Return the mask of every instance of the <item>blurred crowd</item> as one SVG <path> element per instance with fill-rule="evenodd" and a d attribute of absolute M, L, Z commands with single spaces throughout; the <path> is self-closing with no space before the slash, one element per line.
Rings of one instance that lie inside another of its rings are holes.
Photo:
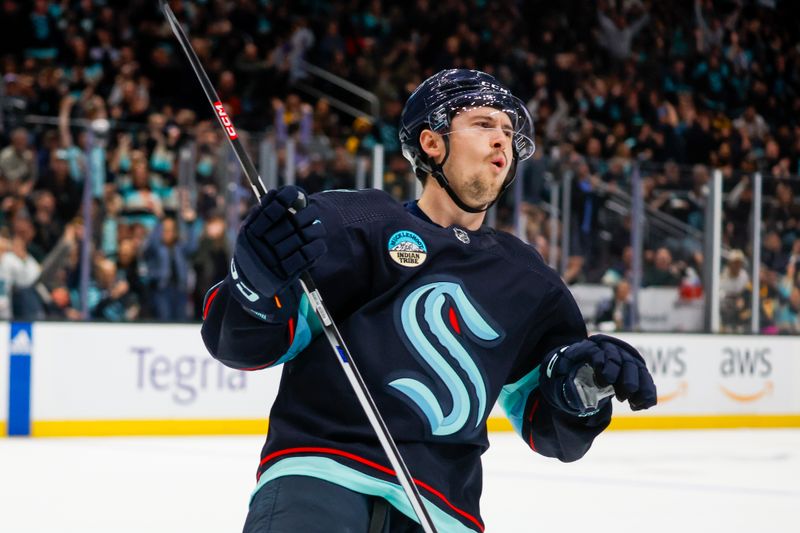
<path fill-rule="evenodd" d="M 624 301 L 631 281 L 630 212 L 634 168 L 639 170 L 646 211 L 684 230 L 685 237 L 648 231 L 645 237 L 643 285 L 685 287 L 703 274 L 706 203 L 713 170 L 723 172 L 725 269 L 722 274 L 723 322 L 729 332 L 747 329 L 751 292 L 753 172 L 764 175 L 763 236 L 760 277 L 762 331 L 800 333 L 800 58 L 800 7 L 782 0 L 584 1 L 443 0 L 439 2 L 208 0 L 170 1 L 238 130 L 254 132 L 248 148 L 256 155 L 255 139 L 264 134 L 276 143 L 279 174 L 289 153 L 295 156 L 296 181 L 310 191 L 353 185 L 359 158 L 380 143 L 385 149 L 385 188 L 402 200 L 413 196 L 414 183 L 398 147 L 397 128 L 402 106 L 410 91 L 429 75 L 444 67 L 479 68 L 495 75 L 526 101 L 536 123 L 537 154 L 523 168 L 526 238 L 546 256 L 564 254 L 566 282 L 608 283 Z M 0 98 L 0 317 L 117 320 L 189 320 L 201 318 L 203 290 L 225 275 L 235 224 L 245 207 L 227 202 L 232 175 L 222 134 L 156 3 L 142 0 L 35 0 L 0 3 L 0 61 L 3 75 Z M 332 95 L 337 87 L 308 73 L 306 61 L 374 93 L 381 105 L 374 111 L 346 94 L 321 99 L 303 90 L 309 84 Z M 550 238 L 553 184 L 568 184 L 571 198 L 568 250 Z M 192 145 L 190 179 L 184 179 L 182 148 Z M 508 203 L 498 208 L 498 225 L 510 226 Z M 364 110 L 355 118 L 336 103 Z M 286 140 L 296 140 L 297 150 L 286 151 Z M 626 312 L 613 312 L 624 329 Z"/>

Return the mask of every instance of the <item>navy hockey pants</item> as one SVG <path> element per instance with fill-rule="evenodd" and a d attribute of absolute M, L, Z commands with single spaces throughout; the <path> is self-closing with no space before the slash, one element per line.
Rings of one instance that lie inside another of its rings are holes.
<path fill-rule="evenodd" d="M 320 479 L 304 476 L 285 476 L 273 480 L 263 486 L 253 498 L 242 533 L 423 533 L 421 526 L 398 511 L 383 499 L 359 493 Z"/>

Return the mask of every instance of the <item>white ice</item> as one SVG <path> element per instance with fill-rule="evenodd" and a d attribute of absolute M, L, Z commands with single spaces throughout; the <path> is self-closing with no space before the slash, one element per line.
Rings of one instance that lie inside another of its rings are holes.
<path fill-rule="evenodd" d="M 656 533 L 713 532 L 717 533 L 800 532 L 800 430 L 724 430 L 712 431 L 611 432 L 602 435 L 584 459 L 568 465 L 534 455 L 512 434 L 492 434 L 492 447 L 484 459 L 485 478 L 483 512 L 487 532 L 600 533 Z M 0 531 L 7 533 L 48 532 L 220 533 L 240 531 L 263 438 L 255 437 L 0 439 Z"/>

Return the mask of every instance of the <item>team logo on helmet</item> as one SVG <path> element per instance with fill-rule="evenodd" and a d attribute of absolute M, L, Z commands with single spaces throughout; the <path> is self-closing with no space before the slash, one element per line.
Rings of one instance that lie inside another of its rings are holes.
<path fill-rule="evenodd" d="M 518 154 L 522 153 L 525 148 L 526 143 L 527 139 L 522 136 L 518 135 L 514 137 L 514 144 L 516 153 Z"/>
<path fill-rule="evenodd" d="M 431 129 L 434 131 L 439 131 L 447 127 L 449 124 L 448 114 L 446 108 L 439 108 L 431 114 L 430 123 Z"/>
<path fill-rule="evenodd" d="M 388 245 L 389 256 L 397 263 L 405 267 L 418 267 L 427 259 L 427 249 L 425 243 L 416 233 L 406 230 L 402 230 L 393 234 L 389 240 Z"/>

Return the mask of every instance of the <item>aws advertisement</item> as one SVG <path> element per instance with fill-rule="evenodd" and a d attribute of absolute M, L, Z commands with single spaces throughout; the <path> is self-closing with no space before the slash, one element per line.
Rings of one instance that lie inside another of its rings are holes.
<path fill-rule="evenodd" d="M 734 414 L 738 413 L 759 414 L 800 414 L 800 395 L 792 384 L 800 381 L 800 339 L 792 337 L 737 336 L 719 335 L 662 335 L 628 334 L 619 336 L 632 344 L 642 353 L 658 387 L 658 405 L 652 414 Z"/>

